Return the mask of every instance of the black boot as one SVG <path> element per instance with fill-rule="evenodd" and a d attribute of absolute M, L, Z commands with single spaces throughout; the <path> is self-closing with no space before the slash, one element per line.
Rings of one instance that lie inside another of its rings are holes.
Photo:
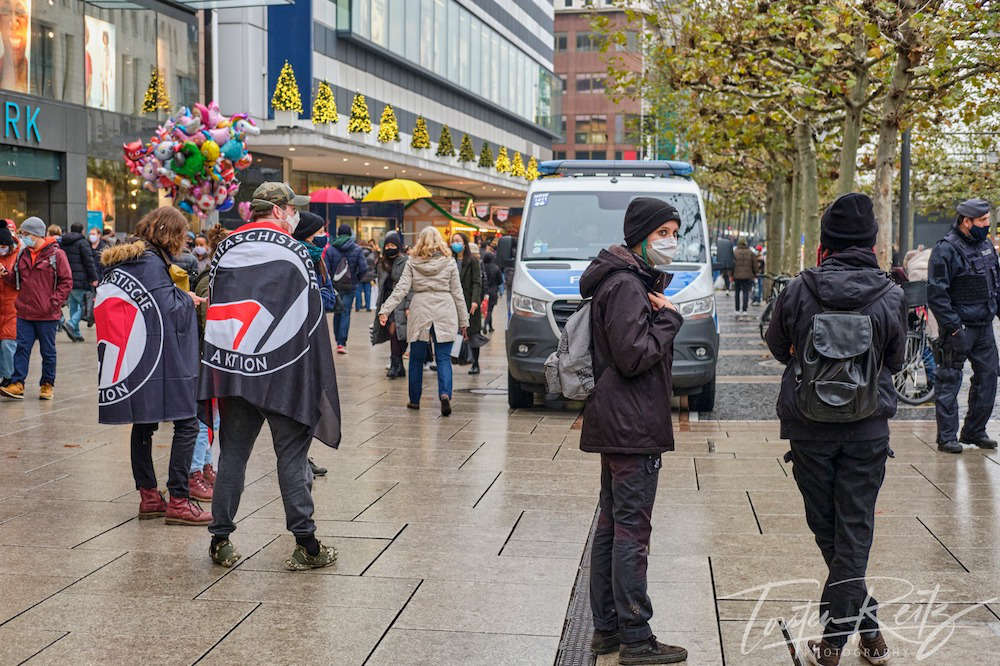
<path fill-rule="evenodd" d="M 599 655 L 609 654 L 618 651 L 620 646 L 620 640 L 618 631 L 601 631 L 595 629 L 591 644 L 591 649 L 594 654 Z"/>
<path fill-rule="evenodd" d="M 479 357 L 480 348 L 471 348 L 472 360 L 472 366 L 468 374 L 472 375 L 476 375 L 480 374 Z"/>
<path fill-rule="evenodd" d="M 619 664 L 625 665 L 636 664 L 664 664 L 681 662 L 687 660 L 687 651 L 683 648 L 659 643 L 654 636 L 646 641 L 635 644 L 622 644 L 619 653 Z"/>

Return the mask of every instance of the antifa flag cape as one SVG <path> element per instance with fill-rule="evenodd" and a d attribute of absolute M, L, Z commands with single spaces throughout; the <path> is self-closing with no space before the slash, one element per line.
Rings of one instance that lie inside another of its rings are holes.
<path fill-rule="evenodd" d="M 334 449 L 341 440 L 340 404 L 329 332 L 315 267 L 305 246 L 271 223 L 251 223 L 241 227 L 221 242 L 212 261 L 198 400 L 204 403 L 214 398 L 241 397 L 260 409 L 281 414 L 313 428 L 313 436 Z"/>
<path fill-rule="evenodd" d="M 94 314 L 97 333 L 99 422 L 105 424 L 154 423 L 191 418 L 197 414 L 195 397 L 198 379 L 198 341 L 196 312 L 190 297 L 174 286 L 164 261 L 141 241 L 109 248 L 101 257 L 107 270 L 95 296 Z"/>

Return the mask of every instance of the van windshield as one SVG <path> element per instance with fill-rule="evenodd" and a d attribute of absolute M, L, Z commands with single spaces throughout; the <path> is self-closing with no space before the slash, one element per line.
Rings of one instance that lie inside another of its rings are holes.
<path fill-rule="evenodd" d="M 662 199 L 677 209 L 681 219 L 675 262 L 706 263 L 706 240 L 703 233 L 702 218 L 697 195 L 689 193 L 641 193 L 614 191 L 588 191 L 584 192 L 536 192 L 531 195 L 529 211 L 522 232 L 525 236 L 522 259 L 530 261 L 547 260 L 575 260 L 588 261 L 594 259 L 601 250 L 622 242 L 624 214 L 630 201 L 639 196 L 648 196 Z"/>

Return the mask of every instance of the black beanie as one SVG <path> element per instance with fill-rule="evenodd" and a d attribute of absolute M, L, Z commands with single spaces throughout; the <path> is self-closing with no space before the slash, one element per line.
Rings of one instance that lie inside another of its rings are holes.
<path fill-rule="evenodd" d="M 873 202 L 867 195 L 860 193 L 849 193 L 839 197 L 825 211 L 821 220 L 821 244 L 823 248 L 836 251 L 852 247 L 870 248 L 875 245 L 879 227 L 874 215 Z"/>
<path fill-rule="evenodd" d="M 303 241 L 322 229 L 324 225 L 324 219 L 317 214 L 307 211 L 301 211 L 299 222 L 292 236 L 297 240 Z"/>
<path fill-rule="evenodd" d="M 673 220 L 680 223 L 680 217 L 676 209 L 669 204 L 659 199 L 651 197 L 639 197 L 632 200 L 627 209 L 624 220 L 624 235 L 625 245 L 630 248 L 637 246 L 654 231 L 668 221 Z"/>
<path fill-rule="evenodd" d="M 383 236 L 382 247 L 384 251 L 386 243 L 393 243 L 401 252 L 404 248 L 404 243 L 401 235 L 396 231 L 390 231 Z"/>
<path fill-rule="evenodd" d="M 338 229 L 338 236 L 345 236 L 353 234 L 353 230 L 351 226 L 347 224 L 341 224 Z"/>
<path fill-rule="evenodd" d="M 0 226 L 0 246 L 14 246 L 14 241 L 13 236 L 8 228 L 4 225 L 5 226 Z"/>

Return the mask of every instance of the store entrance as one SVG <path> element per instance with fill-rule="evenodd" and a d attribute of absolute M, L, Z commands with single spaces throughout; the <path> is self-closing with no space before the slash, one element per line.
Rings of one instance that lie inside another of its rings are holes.
<path fill-rule="evenodd" d="M 36 216 L 47 222 L 51 218 L 50 195 L 50 184 L 46 182 L 15 180 L 0 178 L 0 219 L 11 219 L 19 226 L 24 219 L 31 216 Z"/>

